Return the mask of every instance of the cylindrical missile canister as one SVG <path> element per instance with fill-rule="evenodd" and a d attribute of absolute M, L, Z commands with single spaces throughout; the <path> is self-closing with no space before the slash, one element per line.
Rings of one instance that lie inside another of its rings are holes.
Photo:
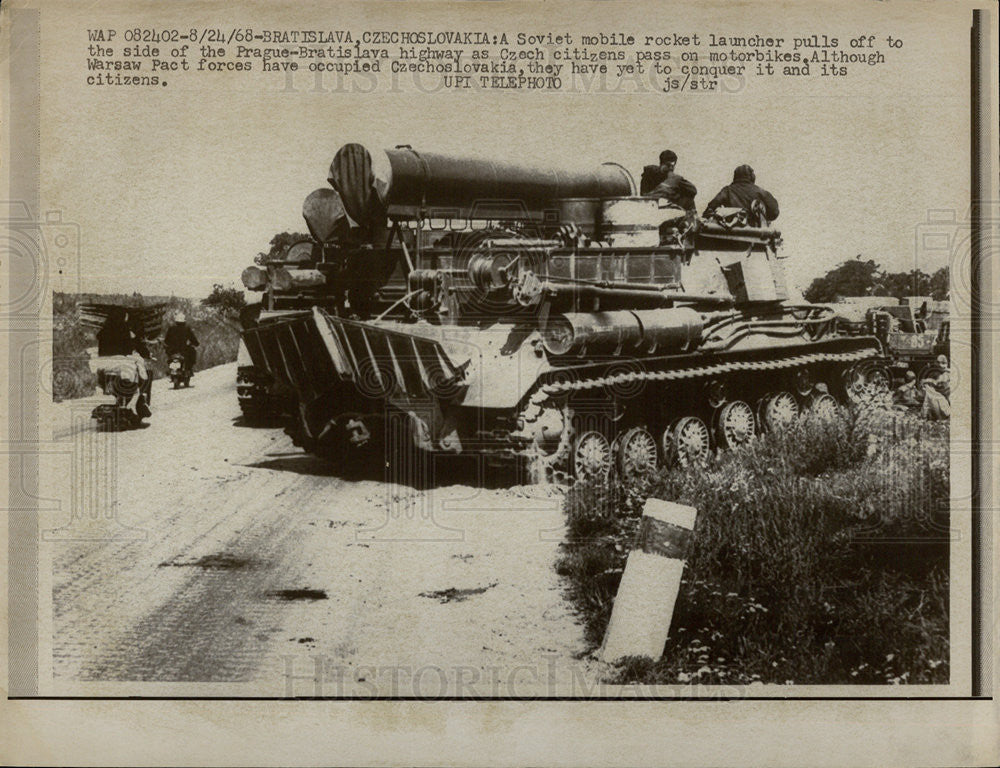
<path fill-rule="evenodd" d="M 644 353 L 666 354 L 687 352 L 697 347 L 701 340 L 704 322 L 700 313 L 688 307 L 642 310 L 624 310 L 588 313 L 551 314 L 542 330 L 542 341 L 547 351 L 555 356 L 586 350 L 588 353 L 639 350 Z"/>
<path fill-rule="evenodd" d="M 282 267 L 274 268 L 272 276 L 272 282 L 276 290 L 283 291 L 298 289 L 319 287 L 325 284 L 325 275 L 317 269 L 297 269 Z"/>
<path fill-rule="evenodd" d="M 284 263 L 289 264 L 301 264 L 315 261 L 314 254 L 314 244 L 308 240 L 302 240 L 293 244 L 285 251 L 280 260 Z"/>
<path fill-rule="evenodd" d="M 613 163 L 582 170 L 543 167 L 419 152 L 408 147 L 385 150 L 371 150 L 360 144 L 347 144 L 340 148 L 331 163 L 328 181 L 339 194 L 347 214 L 355 221 L 366 225 L 382 219 L 390 207 L 396 207 L 411 215 L 426 211 L 428 215 L 446 218 L 540 218 L 545 210 L 556 208 L 555 201 L 561 198 L 585 197 L 600 198 L 634 194 L 634 181 L 624 168 Z"/>
<path fill-rule="evenodd" d="M 336 191 L 328 188 L 320 188 L 309 194 L 303 202 L 303 215 L 310 233 L 315 240 L 322 243 L 328 242 L 348 234 L 350 230 L 351 224 L 340 198 Z"/>
<path fill-rule="evenodd" d="M 700 344 L 703 330 L 703 319 L 700 313 L 688 307 L 676 307 L 664 309 L 636 310 L 633 313 L 641 324 L 644 350 L 650 353 L 678 353 L 691 351 Z"/>
<path fill-rule="evenodd" d="M 635 546 L 629 554 L 614 602 L 611 616 L 601 651 L 601 658 L 609 663 L 627 656 L 646 656 L 658 661 L 663 654 L 681 581 L 689 541 L 695 526 L 697 510 L 692 507 L 652 498 L 646 502 Z"/>
<path fill-rule="evenodd" d="M 609 199 L 602 202 L 600 233 L 601 239 L 616 247 L 657 247 L 660 243 L 660 226 L 664 221 L 684 216 L 684 211 L 674 208 L 661 208 L 657 199 L 641 197 L 620 197 L 613 199 Z"/>
<path fill-rule="evenodd" d="M 255 266 L 249 266 L 242 271 L 241 279 L 247 290 L 256 291 L 261 291 L 265 289 L 267 284 L 267 271 L 261 267 Z"/>
<path fill-rule="evenodd" d="M 587 313 L 564 313 L 550 316 L 542 332 L 543 345 L 550 354 L 561 355 L 586 349 L 588 353 L 613 352 L 617 350 L 633 348 L 642 341 L 642 327 L 632 311 L 623 310 L 619 311 Z"/>

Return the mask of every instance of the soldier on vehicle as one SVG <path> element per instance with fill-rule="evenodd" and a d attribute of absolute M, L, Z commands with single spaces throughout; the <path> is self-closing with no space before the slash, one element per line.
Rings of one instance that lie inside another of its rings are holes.
<path fill-rule="evenodd" d="M 194 333 L 186 323 L 186 316 L 181 312 L 176 312 L 173 323 L 168 329 L 165 335 L 164 342 L 165 349 L 168 356 L 175 353 L 180 353 L 184 355 L 186 365 L 189 370 L 193 370 L 196 358 L 196 349 L 199 343 Z"/>
<path fill-rule="evenodd" d="M 671 150 L 665 150 L 659 154 L 659 166 L 645 166 L 640 184 L 641 196 L 666 200 L 687 211 L 695 211 L 695 197 L 698 191 L 693 184 L 674 171 L 678 156 Z"/>
<path fill-rule="evenodd" d="M 763 226 L 764 220 L 771 222 L 779 216 L 779 206 L 772 194 L 755 184 L 755 173 L 751 166 L 745 164 L 737 167 L 734 171 L 732 183 L 724 187 L 710 202 L 704 212 L 704 217 L 711 217 L 719 207 L 741 208 L 748 213 L 748 223 L 752 226 Z"/>

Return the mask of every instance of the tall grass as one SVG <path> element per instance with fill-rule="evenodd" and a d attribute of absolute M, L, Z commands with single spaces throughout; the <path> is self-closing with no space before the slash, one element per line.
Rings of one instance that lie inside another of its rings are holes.
<path fill-rule="evenodd" d="M 644 494 L 695 506 L 698 518 L 664 659 L 654 664 L 633 658 L 616 672 L 617 681 L 746 683 L 755 682 L 835 683 L 946 682 L 948 678 L 948 427 L 899 413 L 868 411 L 830 423 L 805 418 L 781 433 L 766 435 L 743 448 L 716 456 L 703 466 L 662 472 L 637 499 L 612 486 L 574 488 L 566 497 L 570 536 L 558 566 L 586 622 L 590 642 L 599 644 L 607 624 L 618 580 L 634 535 Z"/>
<path fill-rule="evenodd" d="M 86 302 L 98 302 L 119 304 L 125 306 L 148 306 L 156 304 L 166 304 L 163 315 L 163 331 L 165 331 L 177 311 L 182 311 L 200 343 L 195 370 L 201 370 L 235 360 L 239 341 L 239 323 L 237 318 L 215 307 L 207 307 L 196 301 L 177 297 L 145 297 L 138 295 L 111 295 L 55 293 L 53 297 L 53 341 L 52 394 L 55 402 L 94 394 L 95 378 L 89 369 L 87 349 L 98 346 L 94 332 L 81 327 L 79 305 Z M 165 376 L 167 360 L 161 337 L 148 345 L 155 360 L 152 366 L 154 378 Z"/>

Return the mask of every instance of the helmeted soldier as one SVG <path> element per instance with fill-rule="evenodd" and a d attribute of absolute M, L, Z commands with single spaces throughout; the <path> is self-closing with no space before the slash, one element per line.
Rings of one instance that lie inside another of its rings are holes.
<path fill-rule="evenodd" d="M 755 209 L 762 210 L 764 219 L 768 222 L 775 220 L 779 214 L 778 203 L 771 193 L 755 184 L 755 173 L 751 166 L 745 164 L 737 167 L 734 171 L 732 183 L 724 187 L 709 203 L 703 215 L 710 218 L 719 207 L 742 208 L 751 218 Z M 755 221 L 752 225 L 762 225 L 764 221 Z"/>

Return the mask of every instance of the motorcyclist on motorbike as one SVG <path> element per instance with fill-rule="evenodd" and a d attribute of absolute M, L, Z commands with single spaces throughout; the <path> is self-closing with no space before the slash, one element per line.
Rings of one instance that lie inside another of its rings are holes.
<path fill-rule="evenodd" d="M 200 345 L 191 328 L 186 323 L 186 318 L 183 312 L 177 312 L 174 317 L 174 322 L 168 329 L 164 338 L 165 350 L 168 356 L 178 353 L 183 355 L 187 371 L 193 371 L 197 353 L 196 348 Z"/>
<path fill-rule="evenodd" d="M 145 361 L 150 358 L 150 352 L 140 336 L 133 332 L 129 322 L 128 311 L 123 307 L 113 307 L 97 335 L 99 360 L 110 362 L 119 359 L 134 367 L 137 383 L 134 396 L 129 399 L 128 407 L 141 419 L 152 415 L 149 408 L 151 379 Z"/>

